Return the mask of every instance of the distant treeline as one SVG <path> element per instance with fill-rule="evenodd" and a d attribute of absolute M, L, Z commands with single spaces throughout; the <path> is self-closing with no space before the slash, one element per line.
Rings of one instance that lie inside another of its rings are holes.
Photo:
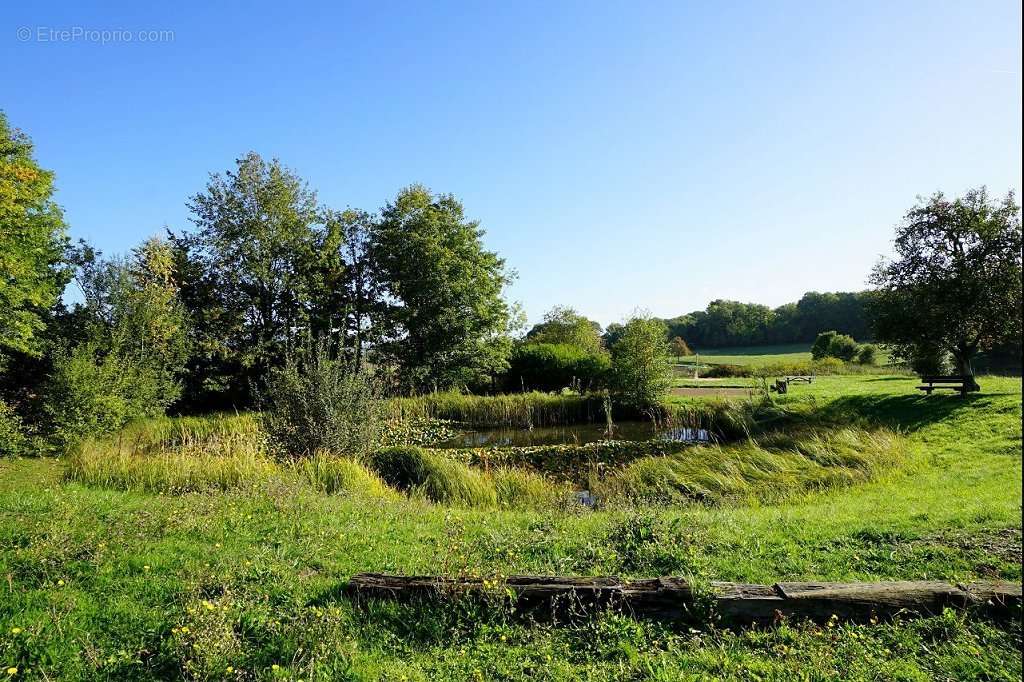
<path fill-rule="evenodd" d="M 669 338 L 682 337 L 693 349 L 813 342 L 818 333 L 831 330 L 849 335 L 858 340 L 871 340 L 872 336 L 865 309 L 868 292 L 839 292 L 829 293 L 807 292 L 798 302 L 785 304 L 773 309 L 764 305 L 724 300 L 714 300 L 703 310 L 665 320 Z"/>

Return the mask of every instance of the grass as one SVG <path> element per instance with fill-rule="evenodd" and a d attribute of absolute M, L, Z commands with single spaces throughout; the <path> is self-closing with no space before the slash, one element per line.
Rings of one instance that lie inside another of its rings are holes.
<path fill-rule="evenodd" d="M 18 677 L 60 679 L 351 679 L 394 680 L 539 679 L 1020 680 L 1021 626 L 972 620 L 950 613 L 914 622 L 826 627 L 798 623 L 734 633 L 700 625 L 697 632 L 611 615 L 566 627 L 531 624 L 501 610 L 482 611 L 468 605 L 353 604 L 340 595 L 347 576 L 359 571 L 500 575 L 533 573 L 653 575 L 667 573 L 734 581 L 928 579 L 955 581 L 989 578 L 1020 580 L 1021 478 L 1021 380 L 982 376 L 982 394 L 920 396 L 911 377 L 836 376 L 793 387 L 780 404 L 821 424 L 900 433 L 904 462 L 859 485 L 799 491 L 780 501 L 749 499 L 726 505 L 655 506 L 592 512 L 568 509 L 478 509 L 432 504 L 412 496 L 326 495 L 298 477 L 271 477 L 224 491 L 170 495 L 93 486 L 63 478 L 66 462 L 49 459 L 0 459 L 0 603 L 0 667 L 18 667 Z"/>
<path fill-rule="evenodd" d="M 390 418 L 400 420 L 429 418 L 453 421 L 473 426 L 511 426 L 527 428 L 599 421 L 605 419 L 601 398 L 596 396 L 566 395 L 555 395 L 537 392 L 522 393 L 493 396 L 479 396 L 456 393 L 434 393 L 422 396 L 389 400 L 385 410 Z"/>

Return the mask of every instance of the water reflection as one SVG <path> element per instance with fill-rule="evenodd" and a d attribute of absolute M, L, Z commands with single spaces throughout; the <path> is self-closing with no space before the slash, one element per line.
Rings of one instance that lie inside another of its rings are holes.
<path fill-rule="evenodd" d="M 481 429 L 463 432 L 438 447 L 457 448 L 567 444 L 581 444 L 606 440 L 641 441 L 656 439 L 677 442 L 707 443 L 711 438 L 707 430 L 687 427 L 671 428 L 656 428 L 653 422 L 616 422 L 610 434 L 604 424 L 583 424 L 553 427 L 540 427 L 532 429 L 503 428 Z"/>

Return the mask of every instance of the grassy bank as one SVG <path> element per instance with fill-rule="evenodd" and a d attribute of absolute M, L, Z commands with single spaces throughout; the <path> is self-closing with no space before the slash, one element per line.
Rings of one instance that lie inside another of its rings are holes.
<path fill-rule="evenodd" d="M 828 377 L 785 396 L 786 407 L 857 428 L 892 430 L 902 435 L 904 463 L 858 485 L 805 490 L 778 501 L 752 499 L 725 505 L 639 506 L 605 511 L 472 509 L 430 503 L 416 496 L 328 495 L 298 478 L 269 478 L 253 486 L 171 495 L 109 489 L 63 480 L 65 463 L 49 459 L 0 460 L 0 575 L 8 576 L 0 604 L 0 665 L 18 667 L 20 677 L 58 679 L 303 679 L 307 680 L 628 679 L 1019 680 L 1020 627 L 969 620 L 950 614 L 909 623 L 824 627 L 799 624 L 733 633 L 702 625 L 697 632 L 609 616 L 565 628 L 531 624 L 501 611 L 386 604 L 357 607 L 339 595 L 347 576 L 359 571 L 500 575 L 530 573 L 654 575 L 668 573 L 734 581 L 916 579 L 962 581 L 983 578 L 1020 579 L 1021 381 L 982 377 L 983 394 L 968 397 L 918 395 L 913 380 L 897 377 Z"/>

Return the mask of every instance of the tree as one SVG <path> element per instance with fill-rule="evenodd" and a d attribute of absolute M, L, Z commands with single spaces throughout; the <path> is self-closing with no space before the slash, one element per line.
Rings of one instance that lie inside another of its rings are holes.
<path fill-rule="evenodd" d="M 315 195 L 296 174 L 276 160 L 267 161 L 253 151 L 237 161 L 235 170 L 212 175 L 205 190 L 193 196 L 188 204 L 197 233 L 172 237 L 178 267 L 183 277 L 182 297 L 194 319 L 196 357 L 189 363 L 197 386 L 191 387 L 197 401 L 204 392 L 225 393 L 231 401 L 245 405 L 253 403 L 252 388 L 262 386 L 271 368 L 281 365 L 287 349 L 311 333 L 312 285 L 321 243 L 315 227 L 319 218 Z"/>
<path fill-rule="evenodd" d="M 52 172 L 41 169 L 32 155 L 33 145 L 27 135 L 9 125 L 6 116 L 0 111 L 0 274 L 0 356 L 12 352 L 35 355 L 39 353 L 38 336 L 44 325 L 41 313 L 55 304 L 69 279 L 70 274 L 64 262 L 64 251 L 67 245 L 66 229 L 61 210 L 52 200 L 54 189 Z"/>
<path fill-rule="evenodd" d="M 990 199 L 984 187 L 967 192 L 962 198 L 949 200 L 940 192 L 913 207 L 896 228 L 895 259 L 879 261 L 869 279 L 876 288 L 869 300 L 869 311 L 877 339 L 892 346 L 898 356 L 907 360 L 934 355 L 936 349 L 953 357 L 958 373 L 971 377 L 969 390 L 980 390 L 973 376 L 972 360 L 978 352 L 1021 337 L 1022 271 L 1022 241 L 1020 211 L 1012 192 L 1000 201 Z"/>
<path fill-rule="evenodd" d="M 692 351 L 684 339 L 679 336 L 674 336 L 670 342 L 671 351 L 673 356 L 677 358 L 693 355 Z"/>
<path fill-rule="evenodd" d="M 545 314 L 543 321 L 535 326 L 527 333 L 526 338 L 530 343 L 558 344 L 574 346 L 588 353 L 600 353 L 603 349 L 601 334 L 601 328 L 599 324 L 581 315 L 571 307 L 563 306 L 555 306 Z"/>
<path fill-rule="evenodd" d="M 103 260 L 92 248 L 84 247 L 76 252 L 77 276 L 85 300 L 71 316 L 85 327 L 81 343 L 68 342 L 56 350 L 47 393 L 47 412 L 55 440 L 65 447 L 81 436 L 102 434 L 120 427 L 131 419 L 161 415 L 180 395 L 182 373 L 187 355 L 185 311 L 178 298 L 178 289 L 173 274 L 173 254 L 168 244 L 152 238 L 136 249 L 130 259 Z"/>
<path fill-rule="evenodd" d="M 335 345 L 351 349 L 357 366 L 362 363 L 365 348 L 380 341 L 380 328 L 374 325 L 384 314 L 383 289 L 373 257 L 371 246 L 377 222 L 374 216 L 364 211 L 352 209 L 337 211 L 327 209 L 324 213 L 324 232 L 317 252 L 320 257 L 315 268 L 313 289 L 313 334 L 332 340 Z"/>
<path fill-rule="evenodd" d="M 647 315 L 636 315 L 625 324 L 621 336 L 612 349 L 612 375 L 616 394 L 621 402 L 637 410 L 649 411 L 658 406 L 671 385 L 668 361 L 669 348 L 666 339 L 666 328 L 663 322 Z"/>
<path fill-rule="evenodd" d="M 513 316 L 502 296 L 504 287 L 512 280 L 503 259 L 483 247 L 480 223 L 466 219 L 462 205 L 453 195 L 431 193 L 426 187 L 415 185 L 404 189 L 382 210 L 381 219 L 374 231 L 371 253 L 387 301 L 380 320 L 387 325 L 385 341 L 378 347 L 380 359 L 395 368 L 397 385 L 405 391 L 480 386 L 508 368 L 507 359 L 511 345 L 507 333 Z"/>

